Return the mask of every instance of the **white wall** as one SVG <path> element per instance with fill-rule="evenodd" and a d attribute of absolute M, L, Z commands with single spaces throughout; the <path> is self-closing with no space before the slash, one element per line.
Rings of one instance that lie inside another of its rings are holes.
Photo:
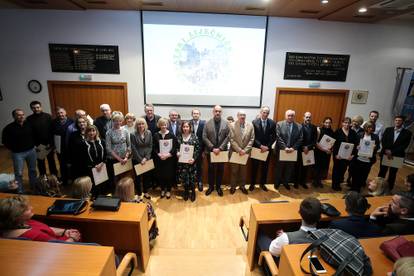
<path fill-rule="evenodd" d="M 93 81 L 128 82 L 129 111 L 142 115 L 143 103 L 143 92 L 140 23 L 140 13 L 133 11 L 49 11 L 27 10 L 1 10 L 0 15 L 0 87 L 4 97 L 0 104 L 0 130 L 11 120 L 10 111 L 16 107 L 22 107 L 29 113 L 28 103 L 36 98 L 44 103 L 45 110 L 50 111 L 47 87 L 47 80 L 78 80 L 79 74 L 51 72 L 48 50 L 48 43 L 88 44 L 106 44 L 119 46 L 121 75 L 93 74 Z M 346 82 L 321 82 L 321 88 L 355 89 L 370 90 L 367 105 L 351 104 L 350 97 L 346 114 L 351 116 L 360 114 L 365 117 L 369 110 L 376 109 L 381 113 L 381 118 L 388 124 L 390 120 L 390 111 L 395 78 L 395 67 L 414 67 L 414 26 L 360 24 L 284 18 L 269 18 L 269 25 L 263 93 L 263 104 L 269 105 L 273 111 L 276 87 L 307 87 L 310 81 L 299 81 L 283 80 L 285 53 L 289 51 L 342 54 L 350 54 L 351 58 Z M 26 87 L 29 79 L 37 79 L 43 84 L 43 91 L 37 95 L 30 93 Z M 183 118 L 188 118 L 191 108 L 177 107 Z M 156 107 L 156 113 L 166 116 L 171 107 Z M 257 113 L 257 109 L 247 109 L 248 119 L 253 119 Z M 210 117 L 210 108 L 201 108 L 203 117 Z M 237 109 L 224 109 L 224 115 L 235 115 Z"/>

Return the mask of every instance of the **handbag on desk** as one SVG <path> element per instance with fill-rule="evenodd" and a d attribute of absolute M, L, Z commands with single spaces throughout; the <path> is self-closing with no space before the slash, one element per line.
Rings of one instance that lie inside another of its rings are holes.
<path fill-rule="evenodd" d="M 405 257 L 414 256 L 414 243 L 413 241 L 409 241 L 402 236 L 399 236 L 387 241 L 385 241 L 380 245 L 380 249 L 390 258 L 395 262 L 397 260 L 402 257 Z"/>
<path fill-rule="evenodd" d="M 121 203 L 121 202 L 120 198 L 115 197 L 99 196 L 94 200 L 94 201 L 92 205 L 91 205 L 94 209 L 98 210 L 117 211 L 119 210 Z"/>
<path fill-rule="evenodd" d="M 79 214 L 83 212 L 87 209 L 88 203 L 86 200 L 75 200 L 57 199 L 47 210 L 47 216 L 53 214 L 70 214 L 75 215 Z"/>

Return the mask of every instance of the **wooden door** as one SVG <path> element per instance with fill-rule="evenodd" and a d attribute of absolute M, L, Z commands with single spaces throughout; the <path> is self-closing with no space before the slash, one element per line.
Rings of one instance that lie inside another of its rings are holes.
<path fill-rule="evenodd" d="M 65 108 L 69 117 L 72 117 L 76 109 L 83 109 L 93 118 L 101 117 L 99 106 L 104 103 L 109 104 L 113 110 L 121 111 L 124 115 L 128 112 L 127 83 L 101 82 L 83 82 L 61 81 L 48 81 L 49 95 L 52 113 L 55 114 L 55 110 L 57 106 Z"/>
<path fill-rule="evenodd" d="M 299 124 L 303 122 L 303 114 L 308 111 L 312 113 L 312 118 L 313 124 L 318 125 L 322 123 L 323 118 L 328 116 L 333 119 L 333 128 L 336 129 L 341 125 L 341 121 L 345 115 L 349 90 L 318 89 L 300 88 L 277 88 L 275 104 L 274 117 L 276 121 L 284 120 L 285 116 L 285 111 L 289 109 L 295 110 L 296 114 L 296 120 Z"/>

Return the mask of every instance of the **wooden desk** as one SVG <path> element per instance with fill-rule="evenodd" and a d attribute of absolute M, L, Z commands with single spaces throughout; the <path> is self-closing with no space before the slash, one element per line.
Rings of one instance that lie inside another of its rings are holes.
<path fill-rule="evenodd" d="M 2 275 L 31 275 L 35 276 L 52 275 L 106 275 L 111 276 L 116 275 L 114 247 L 81 245 L 59 244 L 33 241 L 0 239 L 0 265 Z"/>
<path fill-rule="evenodd" d="M 141 266 L 144 272 L 148 263 L 150 254 L 147 209 L 145 204 L 131 203 L 122 203 L 118 212 L 105 211 L 96 211 L 89 207 L 84 213 L 75 216 L 71 215 L 56 215 L 46 216 L 47 208 L 53 204 L 56 198 L 40 196 L 24 196 L 27 197 L 35 215 L 35 219 L 42 221 L 51 226 L 66 228 L 75 228 L 80 230 L 83 242 L 92 242 L 107 246 L 113 246 L 116 252 L 122 254 L 129 252 L 136 253 L 141 262 Z M 14 196 L 10 194 L 0 193 L 0 198 Z"/>
<path fill-rule="evenodd" d="M 283 228 L 283 225 L 290 224 L 298 224 L 298 229 L 301 222 L 301 218 L 299 213 L 299 209 L 301 201 L 294 201 L 287 203 L 266 203 L 252 204 L 250 213 L 249 228 L 247 253 L 248 263 L 252 271 L 255 266 L 255 262 L 256 242 L 259 229 L 259 226 L 264 225 L 275 225 L 275 230 Z M 343 218 L 348 216 L 345 210 L 345 206 L 344 199 L 337 198 L 339 199 L 331 199 L 321 202 L 324 203 L 329 203 L 336 207 L 341 214 L 339 217 L 329 217 L 325 215 L 322 215 L 322 221 L 330 221 L 330 220 Z M 372 197 L 367 199 L 371 205 L 371 207 L 367 212 L 369 215 L 376 207 L 387 204 L 391 201 L 391 196 L 386 196 L 384 197 Z"/>
<path fill-rule="evenodd" d="M 381 238 L 361 239 L 359 240 L 364 249 L 366 254 L 370 257 L 373 270 L 373 276 L 382 276 L 391 271 L 393 267 L 394 262 L 384 255 L 382 251 L 379 247 L 382 242 L 393 238 L 395 237 L 379 237 Z M 287 276 L 300 275 L 305 275 L 300 268 L 300 256 L 309 244 L 295 244 L 291 245 L 283 246 L 281 257 L 279 264 L 279 275 Z M 324 275 L 330 275 L 334 274 L 336 270 L 329 265 L 321 258 L 319 259 L 328 272 Z M 309 261 L 305 256 L 302 262 L 304 269 L 309 270 Z M 406 235 L 407 240 L 414 240 L 414 235 Z"/>

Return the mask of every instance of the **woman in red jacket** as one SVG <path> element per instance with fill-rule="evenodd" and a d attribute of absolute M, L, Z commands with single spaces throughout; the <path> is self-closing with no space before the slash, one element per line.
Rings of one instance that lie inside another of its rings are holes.
<path fill-rule="evenodd" d="M 10 197 L 11 198 L 0 199 L 0 233 L 3 238 L 25 238 L 36 241 L 41 241 L 60 240 L 68 242 L 77 242 L 81 240 L 81 236 L 78 230 L 74 229 L 66 229 L 50 227 L 40 222 L 31 219 L 33 215 L 32 208 L 24 197 L 20 196 Z"/>

